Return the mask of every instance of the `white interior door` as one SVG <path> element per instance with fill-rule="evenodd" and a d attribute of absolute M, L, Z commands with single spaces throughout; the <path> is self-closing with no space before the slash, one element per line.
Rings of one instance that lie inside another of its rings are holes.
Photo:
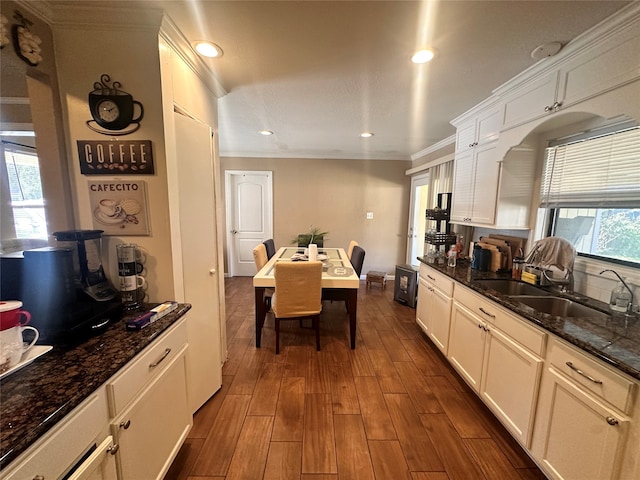
<path fill-rule="evenodd" d="M 426 223 L 425 214 L 428 203 L 429 182 L 430 178 L 429 173 L 424 174 L 412 177 L 411 182 L 410 213 L 409 211 L 407 255 L 406 263 L 411 265 L 418 266 L 419 262 L 416 258 L 424 256 L 424 243 Z"/>
<path fill-rule="evenodd" d="M 176 240 L 180 242 L 179 254 L 182 261 L 183 301 L 192 304 L 187 323 L 189 348 L 187 376 L 190 408 L 193 413 L 220 388 L 222 379 L 220 342 L 219 287 L 220 276 L 217 263 L 218 256 L 217 249 L 213 143 L 211 128 L 207 125 L 179 113 L 174 113 L 177 157 L 178 162 L 179 218 L 180 233 Z"/>
<path fill-rule="evenodd" d="M 227 235 L 229 276 L 253 276 L 256 272 L 252 251 L 255 246 L 267 239 L 273 237 L 272 172 L 268 171 L 225 171 L 227 217 Z"/>

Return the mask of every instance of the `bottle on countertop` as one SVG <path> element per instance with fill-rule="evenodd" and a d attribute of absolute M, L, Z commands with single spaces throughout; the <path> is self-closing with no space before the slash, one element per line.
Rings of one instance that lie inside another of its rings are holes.
<path fill-rule="evenodd" d="M 622 282 L 618 282 L 617 286 L 612 290 L 610 300 L 610 308 L 615 311 L 622 312 L 626 312 L 629 304 L 631 301 L 631 293 L 627 290 Z M 627 280 L 623 278 L 623 280 Z"/>
<path fill-rule="evenodd" d="M 447 264 L 450 267 L 454 267 L 456 266 L 457 258 L 458 253 L 454 246 L 452 246 L 449 251 L 447 255 L 448 259 Z"/>

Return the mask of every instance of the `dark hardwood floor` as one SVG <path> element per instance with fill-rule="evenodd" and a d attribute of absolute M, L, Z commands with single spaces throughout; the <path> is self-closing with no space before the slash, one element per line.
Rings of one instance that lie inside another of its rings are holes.
<path fill-rule="evenodd" d="M 324 303 L 321 319 L 321 352 L 316 352 L 313 328 L 300 328 L 297 321 L 282 323 L 281 354 L 276 357 L 273 318 L 269 313 L 263 332 L 262 348 L 255 349 L 254 316 L 252 279 L 246 276 L 226 279 L 227 331 L 229 358 L 223 367 L 223 387 L 195 414 L 193 427 L 165 479 L 242 479 L 367 480 L 541 479 L 545 477 L 420 330 L 415 321 L 415 310 L 393 301 L 392 283 L 384 291 L 376 285 L 367 290 L 362 281 L 358 299 L 358 326 L 356 350 L 349 350 L 348 321 L 344 302 Z"/>

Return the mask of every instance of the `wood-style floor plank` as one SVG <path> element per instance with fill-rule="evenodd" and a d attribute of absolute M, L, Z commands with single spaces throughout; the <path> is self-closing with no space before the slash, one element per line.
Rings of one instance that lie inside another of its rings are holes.
<path fill-rule="evenodd" d="M 376 377 L 355 377 L 354 379 L 361 409 L 361 413 L 368 440 L 396 440 L 397 436 L 381 390 Z"/>
<path fill-rule="evenodd" d="M 269 415 L 274 416 L 276 411 L 276 407 L 280 389 L 283 373 L 281 366 L 274 363 L 268 363 L 263 365 L 262 370 L 256 384 L 249 407 L 248 415 Z"/>
<path fill-rule="evenodd" d="M 517 477 L 517 473 L 507 458 L 502 452 L 496 443 L 493 439 L 465 439 L 464 442 L 487 479 L 494 480 L 509 480 Z"/>
<path fill-rule="evenodd" d="M 299 480 L 301 476 L 302 446 L 302 442 L 271 442 L 267 459 L 264 477 L 264 480 Z"/>
<path fill-rule="evenodd" d="M 263 476 L 265 466 L 268 452 L 269 442 L 272 430 L 273 420 L 273 416 L 247 416 L 239 436 L 237 444 L 226 477 L 227 480 L 251 480 L 259 478 Z"/>
<path fill-rule="evenodd" d="M 342 364 L 334 364 L 329 366 L 329 370 L 331 385 L 331 395 L 333 410 L 333 414 L 360 414 L 360 408 L 354 380 L 351 370 L 348 365 Z"/>
<path fill-rule="evenodd" d="M 402 449 L 409 467 L 411 471 L 444 471 L 442 462 L 433 444 L 421 422 L 419 416 L 415 410 L 407 394 L 383 394 Z"/>
<path fill-rule="evenodd" d="M 376 440 L 368 442 L 376 479 L 411 480 L 411 475 L 401 447 L 398 441 L 385 440 Z"/>
<path fill-rule="evenodd" d="M 375 480 L 370 454 L 362 420 L 361 415 L 334 415 L 334 424 L 338 471 L 340 480 Z"/>
<path fill-rule="evenodd" d="M 213 433 L 207 437 L 193 467 L 191 475 L 198 476 L 205 476 L 226 475 L 236 447 L 237 440 L 244 422 L 251 397 L 247 395 L 227 395 L 225 398 L 211 430 Z"/>
<path fill-rule="evenodd" d="M 305 394 L 304 427 L 302 462 L 302 473 L 337 473 L 334 424 L 330 394 L 314 394 Z"/>
<path fill-rule="evenodd" d="M 272 441 L 302 441 L 303 437 L 303 422 L 305 397 L 304 390 L 305 379 L 302 377 L 284 377 L 282 380 L 280 394 L 277 402 Z"/>
<path fill-rule="evenodd" d="M 194 425 L 164 480 L 225 480 L 243 478 L 251 480 L 453 480 L 457 478 L 543 480 L 544 476 L 522 449 L 467 385 L 415 323 L 415 310 L 393 300 L 393 289 L 365 288 L 362 281 L 358 296 L 358 324 L 356 349 L 351 351 L 347 314 L 343 302 L 324 302 L 321 320 L 321 352 L 316 352 L 313 331 L 306 327 L 301 329 L 297 321 L 285 322 L 280 354 L 276 356 L 273 315 L 268 313 L 262 335 L 262 349 L 255 346 L 252 278 L 244 277 L 226 278 L 228 358 L 223 368 L 223 387 L 194 415 Z"/>
<path fill-rule="evenodd" d="M 451 424 L 446 415 L 440 414 L 425 414 L 420 416 L 422 423 L 425 427 L 445 468 L 445 470 L 451 480 L 482 480 L 485 478 L 482 471 L 474 460 L 470 452 Z M 489 480 L 494 480 L 494 477 L 485 477 Z"/>

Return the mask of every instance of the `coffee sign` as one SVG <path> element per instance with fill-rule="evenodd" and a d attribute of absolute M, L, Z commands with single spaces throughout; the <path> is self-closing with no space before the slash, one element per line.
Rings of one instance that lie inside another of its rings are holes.
<path fill-rule="evenodd" d="M 129 140 L 125 141 L 119 140 L 89 141 L 79 140 L 77 142 L 81 173 L 88 175 L 131 175 L 154 174 L 154 168 L 151 140 Z"/>

